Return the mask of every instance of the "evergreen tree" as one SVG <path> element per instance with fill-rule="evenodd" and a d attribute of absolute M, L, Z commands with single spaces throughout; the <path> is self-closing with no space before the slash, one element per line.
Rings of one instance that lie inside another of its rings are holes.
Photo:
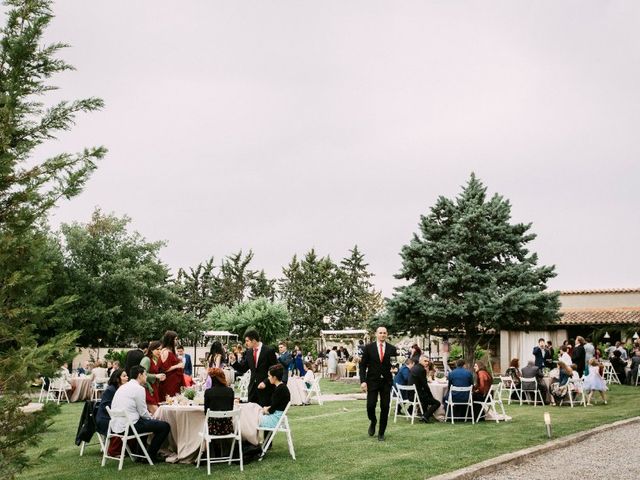
<path fill-rule="evenodd" d="M 52 375 L 73 344 L 76 331 L 52 338 L 44 345 L 37 345 L 39 325 L 50 326 L 57 313 L 72 298 L 65 296 L 57 298 L 49 283 L 54 275 L 53 260 L 47 252 L 50 240 L 45 227 L 47 212 L 62 198 L 71 198 L 81 191 L 100 158 L 107 152 L 103 147 L 86 149 L 77 154 L 61 153 L 44 161 L 33 157 L 34 149 L 72 126 L 78 113 L 94 111 L 102 107 L 102 101 L 95 98 L 59 103 L 47 109 L 43 107 L 42 96 L 55 88 L 48 83 L 53 75 L 73 68 L 56 56 L 65 45 L 61 43 L 42 45 L 42 37 L 52 18 L 49 0 L 7 0 L 6 24 L 0 32 L 0 391 L 0 470 L 5 478 L 13 478 L 30 463 L 25 446 L 38 442 L 38 433 L 47 429 L 51 408 L 36 415 L 23 415 L 18 407 L 28 402 L 27 392 L 30 382 L 40 374 Z"/>
<path fill-rule="evenodd" d="M 187 326 L 186 330 L 182 332 L 183 338 L 188 338 L 192 340 L 194 346 L 201 339 L 202 333 L 205 329 L 207 316 L 215 304 L 216 293 L 218 286 L 218 280 L 215 274 L 214 260 L 212 256 L 207 262 L 201 263 L 195 268 L 190 268 L 188 272 L 183 269 L 179 270 L 175 284 L 177 294 L 179 295 L 183 302 L 183 309 Z"/>
<path fill-rule="evenodd" d="M 337 317 L 337 309 L 340 290 L 340 284 L 338 278 L 338 268 L 332 260 L 328 257 L 319 258 L 314 249 L 311 249 L 300 263 L 295 255 L 289 265 L 283 269 L 284 277 L 281 281 L 281 295 L 292 317 L 292 336 L 299 338 L 307 336 L 317 336 L 322 328 L 334 328 Z M 324 318 L 329 318 L 329 323 L 323 323 Z"/>
<path fill-rule="evenodd" d="M 349 328 L 364 328 L 372 317 L 382 309 L 383 305 L 381 294 L 375 290 L 370 280 L 374 275 L 367 270 L 368 265 L 364 260 L 364 256 L 356 245 L 350 252 L 350 256 L 346 257 L 341 261 L 339 270 L 340 296 L 338 302 L 338 316 L 335 326 L 340 329 Z"/>
<path fill-rule="evenodd" d="M 250 250 L 247 255 L 243 255 L 242 250 L 235 254 L 230 255 L 223 260 L 220 267 L 220 273 L 217 278 L 217 283 L 215 303 L 232 306 L 243 301 L 249 295 L 250 287 L 254 275 L 253 271 L 249 269 L 249 265 L 253 258 L 254 253 Z"/>
<path fill-rule="evenodd" d="M 250 292 L 249 299 L 266 298 L 271 301 L 275 301 L 276 291 L 276 279 L 268 279 L 263 269 L 261 271 L 254 275 L 250 284 Z"/>
<path fill-rule="evenodd" d="M 397 288 L 388 306 L 394 330 L 416 334 L 425 334 L 436 329 L 463 336 L 466 360 L 471 364 L 476 347 L 487 333 L 504 329 L 521 329 L 526 330 L 540 328 L 556 320 L 559 306 L 558 292 L 547 292 L 546 282 L 555 275 L 553 266 L 537 267 L 537 255 L 528 251 L 526 245 L 536 237 L 529 232 L 531 224 L 510 224 L 511 208 L 510 202 L 497 194 L 487 201 L 485 188 L 473 173 L 461 194 L 454 201 L 440 196 L 428 216 L 421 216 L 419 233 L 401 250 L 402 268 L 396 278 L 406 280 L 407 284 Z"/>

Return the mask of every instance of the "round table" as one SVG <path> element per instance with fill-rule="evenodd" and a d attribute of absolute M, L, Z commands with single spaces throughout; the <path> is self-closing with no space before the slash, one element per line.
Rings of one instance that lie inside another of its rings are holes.
<path fill-rule="evenodd" d="M 165 461 L 171 463 L 194 463 L 197 459 L 202 439 L 200 434 L 203 430 L 205 420 L 204 405 L 187 406 L 179 405 L 160 405 L 154 415 L 154 419 L 168 422 L 171 430 L 163 449 L 168 450 L 170 455 Z M 241 411 L 240 422 L 243 441 L 258 445 L 258 426 L 261 407 L 253 402 L 239 405 Z"/>
<path fill-rule="evenodd" d="M 69 380 L 73 390 L 69 398 L 70 402 L 75 402 L 87 400 L 91 400 L 93 391 L 93 378 L 90 376 L 82 376 L 78 377 L 73 377 Z"/>
<path fill-rule="evenodd" d="M 203 405 L 184 406 L 180 405 L 160 405 L 154 415 L 154 419 L 164 421 L 169 423 L 171 431 L 164 448 L 167 448 L 171 453 L 165 462 L 174 463 L 192 463 L 196 460 L 201 442 L 200 432 L 202 432 L 205 418 Z"/>
<path fill-rule="evenodd" d="M 436 382 L 429 382 L 428 384 L 430 389 L 433 396 L 436 400 L 440 401 L 441 405 L 434 413 L 434 417 L 440 421 L 444 421 L 445 416 L 444 401 L 448 394 L 448 382 Z"/>

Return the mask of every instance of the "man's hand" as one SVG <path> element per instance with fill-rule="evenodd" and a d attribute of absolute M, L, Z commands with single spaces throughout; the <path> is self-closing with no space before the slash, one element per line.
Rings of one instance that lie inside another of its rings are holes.
<path fill-rule="evenodd" d="M 363 392 L 367 392 L 367 386 L 366 382 L 362 382 L 361 385 L 361 389 Z"/>
<path fill-rule="evenodd" d="M 257 387 L 259 389 L 265 389 L 266 387 L 264 383 L 265 382 L 261 382 Z"/>

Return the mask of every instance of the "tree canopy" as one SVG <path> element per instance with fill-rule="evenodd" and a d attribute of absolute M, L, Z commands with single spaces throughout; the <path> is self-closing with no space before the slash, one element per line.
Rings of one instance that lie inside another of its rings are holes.
<path fill-rule="evenodd" d="M 473 173 L 459 196 L 454 199 L 439 197 L 429 214 L 420 218 L 419 230 L 401 251 L 402 267 L 396 278 L 405 280 L 406 284 L 396 288 L 394 296 L 388 301 L 388 316 L 394 330 L 416 334 L 443 331 L 463 336 L 466 356 L 470 360 L 483 335 L 503 329 L 533 329 L 548 325 L 557 319 L 559 306 L 558 293 L 547 291 L 546 282 L 555 276 L 554 266 L 537 266 L 537 255 L 528 250 L 527 246 L 536 236 L 530 232 L 531 224 L 511 223 L 511 206 L 508 200 L 497 194 L 487 200 L 486 188 Z"/>

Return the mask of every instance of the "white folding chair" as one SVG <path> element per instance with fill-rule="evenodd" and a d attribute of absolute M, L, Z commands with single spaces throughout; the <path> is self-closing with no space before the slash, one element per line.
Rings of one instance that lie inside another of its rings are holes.
<path fill-rule="evenodd" d="M 538 397 L 540 400 L 540 404 L 544 406 L 544 402 L 541 391 L 539 390 L 538 385 L 537 378 L 533 377 L 528 378 L 523 376 L 520 380 L 520 406 L 524 402 L 529 403 L 533 403 L 535 408 L 538 403 Z M 533 395 L 533 399 L 529 396 L 532 394 Z"/>
<path fill-rule="evenodd" d="M 584 391 L 583 379 L 578 379 L 570 378 L 567 383 L 567 395 L 561 399 L 560 404 L 561 406 L 566 398 L 569 402 L 570 406 L 573 408 L 575 403 L 581 404 L 585 407 L 587 406 Z"/>
<path fill-rule="evenodd" d="M 243 402 L 248 402 L 248 391 L 250 382 L 251 372 L 247 371 L 240 379 L 238 386 L 240 401 Z"/>
<path fill-rule="evenodd" d="M 47 385 L 47 379 L 44 378 L 46 377 L 40 377 L 41 383 L 41 389 L 39 394 L 38 403 L 42 403 L 48 399 L 48 390 L 45 386 Z"/>
<path fill-rule="evenodd" d="M 106 439 L 103 435 L 98 432 L 95 432 L 98 437 L 98 439 L 100 447 L 100 451 L 104 453 L 105 447 L 105 443 Z M 82 441 L 80 445 L 80 455 L 78 456 L 83 456 L 84 451 L 85 447 L 91 445 L 91 444 L 84 441 Z"/>
<path fill-rule="evenodd" d="M 262 427 L 258 427 L 258 431 L 265 432 L 265 438 L 263 444 L 261 458 L 260 456 L 259 462 L 264 457 L 271 444 L 276 433 L 281 432 L 285 433 L 287 437 L 289 452 L 294 461 L 296 459 L 292 437 L 287 414 L 291 403 L 288 403 L 281 417 L 276 426 L 272 428 Z"/>
<path fill-rule="evenodd" d="M 473 424 L 475 421 L 473 411 L 472 386 L 466 387 L 460 387 L 452 386 L 449 388 L 448 399 L 445 414 L 445 423 L 449 417 L 453 425 L 454 419 L 465 420 L 471 420 Z M 467 401 L 461 402 L 453 402 L 453 394 L 454 392 L 467 393 Z M 455 406 L 466 406 L 465 412 L 465 416 L 455 416 Z"/>
<path fill-rule="evenodd" d="M 150 432 L 138 433 L 126 412 L 122 410 L 113 410 L 107 407 L 107 411 L 111 418 L 108 429 L 106 440 L 104 447 L 101 466 L 104 467 L 107 459 L 119 460 L 118 470 L 122 470 L 125 452 L 128 454 L 132 461 L 134 461 L 134 457 L 145 458 L 150 465 L 154 465 L 141 438 L 153 434 Z M 122 449 L 119 457 L 113 457 L 108 455 L 109 446 L 112 438 L 116 437 L 122 439 Z M 114 418 L 121 418 L 125 423 L 125 427 L 123 432 L 119 433 L 113 431 Z M 135 438 L 143 454 L 133 454 L 128 445 L 128 441 Z"/>
<path fill-rule="evenodd" d="M 62 378 L 49 378 L 49 388 L 47 394 L 47 402 L 50 400 L 59 404 L 63 396 L 67 403 L 71 403 L 67 394 L 67 389 L 68 385 L 66 381 Z"/>
<path fill-rule="evenodd" d="M 610 361 L 603 361 L 604 371 L 604 377 L 606 385 L 613 383 L 617 384 L 621 384 L 618 376 Z"/>
<path fill-rule="evenodd" d="M 394 412 L 394 423 L 397 423 L 397 417 L 399 416 L 411 419 L 411 424 L 414 424 L 414 420 L 418 415 L 418 410 L 420 417 L 424 415 L 422 407 L 416 390 L 415 385 L 396 385 L 398 396 L 396 408 Z M 398 404 L 402 413 L 398 413 Z"/>
<path fill-rule="evenodd" d="M 321 398 L 320 384 L 320 376 L 315 377 L 310 387 L 305 386 L 305 390 L 306 394 L 305 403 L 310 404 L 313 396 L 317 400 L 319 405 L 323 405 L 323 402 Z"/>
<path fill-rule="evenodd" d="M 96 378 L 93 382 L 93 386 L 92 399 L 97 401 L 100 400 L 102 394 L 106 389 L 107 384 L 109 379 L 107 378 Z"/>
<path fill-rule="evenodd" d="M 400 396 L 397 389 L 396 390 L 396 385 L 392 385 L 390 395 L 390 410 L 394 409 L 392 408 L 397 408 L 399 404 Z"/>
<path fill-rule="evenodd" d="M 476 422 L 479 422 L 483 412 L 485 415 L 490 412 L 492 413 L 495 419 L 496 423 L 498 423 L 500 419 L 496 406 L 499 405 L 502 411 L 502 418 L 505 419 L 506 415 L 501 397 L 502 384 L 497 385 L 492 385 L 486 396 L 484 401 L 474 401 L 474 404 L 479 404 L 481 407 L 476 418 Z"/>
<path fill-rule="evenodd" d="M 202 432 L 199 433 L 203 440 L 201 444 L 196 467 L 199 468 L 202 460 L 202 456 L 206 448 L 207 474 L 211 475 L 211 464 L 227 462 L 230 466 L 233 461 L 239 461 L 240 469 L 243 472 L 243 460 L 240 415 L 240 409 L 236 409 L 229 411 L 218 411 L 208 410 L 205 419 Z M 233 432 L 225 435 L 213 435 L 209 433 L 208 419 L 228 419 L 232 421 L 233 427 Z M 210 452 L 210 441 L 219 439 L 232 439 L 231 449 L 228 456 L 214 457 L 212 458 Z M 239 458 L 233 459 L 236 442 L 238 446 Z"/>
<path fill-rule="evenodd" d="M 500 386 L 501 384 L 500 395 L 501 395 L 500 399 L 502 402 L 502 395 L 505 391 L 508 395 L 508 404 L 511 405 L 512 395 L 514 391 L 519 401 L 521 397 L 519 388 L 510 376 L 500 376 Z"/>

